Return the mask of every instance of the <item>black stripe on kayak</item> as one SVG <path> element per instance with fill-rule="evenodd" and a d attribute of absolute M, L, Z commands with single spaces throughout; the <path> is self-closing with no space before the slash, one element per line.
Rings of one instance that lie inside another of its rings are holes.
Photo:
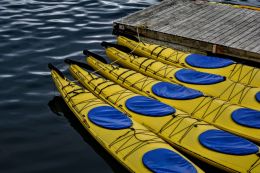
<path fill-rule="evenodd" d="M 104 48 L 113 47 L 117 49 L 126 53 L 130 53 L 133 51 L 127 47 L 121 45 L 105 42 L 103 41 L 101 44 L 101 46 L 106 47 Z"/>
<path fill-rule="evenodd" d="M 65 78 L 65 77 L 61 71 L 52 64 L 50 63 L 49 62 L 48 67 L 51 71 L 52 70 L 56 71 L 64 80 Z"/>
<path fill-rule="evenodd" d="M 83 49 L 83 54 L 87 56 L 91 56 L 97 59 L 106 64 L 108 63 L 106 59 L 103 57 L 94 53 L 89 51 L 90 50 L 85 49 L 84 51 Z"/>
<path fill-rule="evenodd" d="M 141 66 L 147 61 L 151 59 L 146 58 L 148 59 L 146 59 L 142 62 L 140 63 L 139 68 L 139 69 L 143 67 Z"/>
<path fill-rule="evenodd" d="M 132 35 L 126 33 L 120 32 L 118 31 L 120 30 L 115 30 L 114 29 L 113 34 L 119 36 L 123 36 L 134 41 L 139 42 L 138 38 Z"/>
<path fill-rule="evenodd" d="M 155 63 L 157 62 L 155 61 L 152 62 L 148 65 L 146 66 L 145 71 L 146 72 L 148 68 L 149 67 L 150 67 Z"/>
<path fill-rule="evenodd" d="M 65 59 L 64 62 L 70 65 L 73 64 L 78 65 L 78 66 L 91 71 L 94 71 L 94 69 L 89 65 L 88 64 L 77 61 L 76 61 L 69 59 Z"/>
<path fill-rule="evenodd" d="M 163 47 L 157 55 L 157 59 L 163 51 L 167 49 L 167 48 L 164 47 L 164 49 Z"/>
<path fill-rule="evenodd" d="M 159 46 L 157 46 L 152 50 L 150 54 L 153 55 L 154 51 L 159 48 L 163 46 L 157 45 Z"/>

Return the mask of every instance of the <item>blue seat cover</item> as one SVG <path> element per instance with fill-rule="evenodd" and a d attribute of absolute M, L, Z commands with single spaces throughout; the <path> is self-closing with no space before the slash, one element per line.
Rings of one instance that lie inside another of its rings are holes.
<path fill-rule="evenodd" d="M 116 130 L 119 129 L 124 129 L 128 128 L 132 126 L 132 120 L 126 115 L 114 108 L 110 106 L 100 106 L 95 108 L 94 108 L 89 111 L 88 116 L 89 120 L 93 123 L 99 126 L 104 128 Z"/>
<path fill-rule="evenodd" d="M 260 104 L 260 93 L 259 91 L 256 95 L 256 99 Z"/>
<path fill-rule="evenodd" d="M 236 155 L 244 155 L 253 154 L 258 152 L 258 146 L 253 143 L 241 137 L 236 136 L 230 133 L 220 130 L 208 130 L 203 133 L 199 136 L 199 140 L 202 145 L 207 148 L 218 152 L 227 154 Z"/>
<path fill-rule="evenodd" d="M 191 66 L 201 68 L 207 68 L 211 69 L 225 67 L 234 64 L 235 62 L 229 59 L 220 58 L 218 57 L 208 56 L 196 54 L 189 54 L 191 55 L 187 56 L 185 60 L 187 64 L 189 64 Z"/>
<path fill-rule="evenodd" d="M 246 108 L 242 108 L 235 110 L 232 114 L 232 119 L 237 123 L 241 125 L 253 128 L 259 128 L 260 130 L 260 111 L 258 111 Z"/>
<path fill-rule="evenodd" d="M 165 98 L 180 100 L 185 100 L 197 98 L 203 96 L 203 95 L 200 91 L 185 87 L 180 85 L 172 84 L 168 82 L 160 82 L 152 86 L 152 92 L 156 95 Z"/>
<path fill-rule="evenodd" d="M 151 98 L 143 96 L 134 96 L 126 101 L 126 107 L 130 110 L 136 113 L 149 116 L 157 117 L 166 116 L 172 114 L 173 114 L 177 111 L 174 108 L 168 105 Z"/>
<path fill-rule="evenodd" d="M 142 159 L 143 164 L 149 169 L 153 172 L 158 173 L 196 173 L 197 171 L 195 167 L 189 162 L 178 154 L 170 150 L 162 148 L 160 148 L 158 149 L 152 150 L 145 153 Z"/>
<path fill-rule="evenodd" d="M 221 82 L 225 80 L 225 77 L 218 75 L 208 73 L 200 72 L 194 70 L 188 69 L 181 69 L 175 73 L 175 77 L 180 81 L 185 83 L 194 84 L 201 84 L 205 85 L 209 84 L 213 84 Z"/>

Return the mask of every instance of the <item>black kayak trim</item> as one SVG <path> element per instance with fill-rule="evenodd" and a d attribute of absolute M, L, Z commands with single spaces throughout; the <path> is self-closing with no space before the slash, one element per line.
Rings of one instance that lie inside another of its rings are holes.
<path fill-rule="evenodd" d="M 78 65 L 78 66 L 83 68 L 89 71 L 94 71 L 94 69 L 89 65 L 88 64 L 77 61 L 76 61 L 69 59 L 65 59 L 64 62 L 70 65 L 73 64 Z"/>
<path fill-rule="evenodd" d="M 90 51 L 86 49 L 84 51 L 83 49 L 83 54 L 87 56 L 92 56 L 97 59 L 106 64 L 108 63 L 106 59 L 103 57 Z"/>
<path fill-rule="evenodd" d="M 118 30 L 113 30 L 113 34 L 117 36 L 122 36 L 137 42 L 139 42 L 138 38 L 136 36 L 129 34 L 121 32 Z"/>
<path fill-rule="evenodd" d="M 51 71 L 52 70 L 56 71 L 64 80 L 65 78 L 65 77 L 61 71 L 52 64 L 50 63 L 49 62 L 48 67 Z"/>
<path fill-rule="evenodd" d="M 106 47 L 104 48 L 113 47 L 119 50 L 127 53 L 131 53 L 133 51 L 127 47 L 120 45 L 107 42 L 103 41 L 101 44 L 101 46 Z"/>

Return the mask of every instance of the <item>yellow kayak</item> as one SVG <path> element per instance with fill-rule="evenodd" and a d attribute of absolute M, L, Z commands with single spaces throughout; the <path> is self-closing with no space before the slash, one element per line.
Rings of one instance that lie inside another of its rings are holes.
<path fill-rule="evenodd" d="M 201 72 L 196 71 L 191 69 L 179 68 L 169 65 L 163 63 L 155 60 L 144 57 L 135 56 L 128 53 L 122 51 L 122 49 L 126 51 L 124 47 L 109 43 L 103 42 L 103 46 L 107 47 L 106 52 L 107 56 L 114 61 L 118 61 L 122 65 L 128 68 L 131 68 L 144 74 L 162 81 L 171 82 L 175 83 L 191 88 L 201 91 L 209 96 L 223 100 L 235 104 L 256 110 L 260 110 L 260 88 L 254 88 L 248 87 L 238 83 L 235 83 L 229 80 L 222 76 Z"/>
<path fill-rule="evenodd" d="M 81 68 L 77 65 L 72 63 L 69 68 L 71 73 L 74 77 L 94 94 L 116 108 L 130 115 L 133 119 L 142 124 L 155 133 L 174 146 L 187 153 L 199 159 L 229 172 L 260 172 L 260 159 L 258 155 L 259 147 L 243 138 L 231 134 L 218 129 L 215 127 L 191 117 L 184 113 L 168 105 L 148 97 L 142 96 L 124 88 L 111 81 L 107 80 L 102 77 L 86 71 Z"/>
<path fill-rule="evenodd" d="M 260 7 L 257 7 L 245 5 L 232 5 L 233 7 L 238 8 L 250 9 L 251 10 L 260 11 Z"/>
<path fill-rule="evenodd" d="M 231 4 L 223 2 L 219 3 L 220 2 L 208 2 L 210 3 L 216 5 L 214 4 L 221 5 L 230 6 L 236 8 L 241 8 L 253 10 L 258 11 L 260 11 L 260 7 L 251 6 L 247 5 L 233 4 Z"/>
<path fill-rule="evenodd" d="M 202 120 L 218 127 L 219 128 L 249 139 L 254 141 L 260 144 L 260 111 L 253 110 L 244 108 L 236 105 L 232 105 L 226 102 L 209 97 L 205 96 L 200 92 L 180 85 L 174 84 L 167 82 L 163 82 L 150 77 L 144 75 L 135 71 L 119 67 L 109 64 L 105 64 L 95 58 L 91 56 L 87 60 L 88 64 L 104 76 L 109 79 L 132 91 L 136 93 L 154 98 L 162 102 L 175 107 L 187 113 L 194 118 Z"/>
<path fill-rule="evenodd" d="M 235 82 L 241 83 L 247 86 L 260 87 L 260 69 L 258 68 L 245 65 L 236 62 L 232 60 L 216 57 L 207 56 L 203 55 L 187 53 L 162 46 L 158 45 L 139 42 L 132 37 L 131 39 L 123 36 L 118 36 L 117 41 L 119 45 L 125 46 L 131 49 L 135 53 L 141 56 L 147 57 L 163 62 L 163 63 L 178 67 L 184 67 L 192 69 L 199 71 L 204 72 L 220 75 L 225 77 Z"/>
<path fill-rule="evenodd" d="M 65 78 L 57 68 L 50 64 L 51 74 L 52 78 L 64 100 L 68 106 L 88 132 L 114 157 L 131 172 L 141 173 L 162 172 L 176 172 L 183 173 L 181 172 L 202 173 L 203 171 L 156 135 L 143 126 L 137 123 L 126 115 L 94 96 L 92 93 Z"/>

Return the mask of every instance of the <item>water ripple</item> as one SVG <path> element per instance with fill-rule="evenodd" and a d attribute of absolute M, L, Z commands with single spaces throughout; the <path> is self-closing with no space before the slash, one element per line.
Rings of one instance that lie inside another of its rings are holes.
<path fill-rule="evenodd" d="M 10 78 L 15 76 L 11 74 L 0 74 L 0 78 Z"/>
<path fill-rule="evenodd" d="M 55 97 L 58 93 L 50 77 L 50 73 L 47 66 L 50 62 L 54 64 L 67 76 L 71 78 L 67 69 L 69 67 L 62 62 L 66 58 L 73 58 L 77 60 L 84 61 L 85 58 L 81 51 L 86 48 L 103 56 L 105 55 L 104 49 L 101 47 L 100 42 L 105 41 L 115 41 L 115 37 L 111 35 L 113 21 L 128 14 L 144 8 L 159 1 L 160 0 L 66 0 L 62 1 L 54 0 L 1 0 L 0 11 L 0 50 L 1 54 L 0 61 L 0 130 L 1 140 L 0 147 L 0 172 L 16 173 L 45 172 L 61 172 L 65 173 L 78 172 L 85 170 L 89 172 L 104 172 L 108 173 L 115 172 L 125 172 L 116 161 L 115 161 L 93 140 L 73 117 L 63 102 Z M 61 114 L 66 116 L 55 116 Z"/>

